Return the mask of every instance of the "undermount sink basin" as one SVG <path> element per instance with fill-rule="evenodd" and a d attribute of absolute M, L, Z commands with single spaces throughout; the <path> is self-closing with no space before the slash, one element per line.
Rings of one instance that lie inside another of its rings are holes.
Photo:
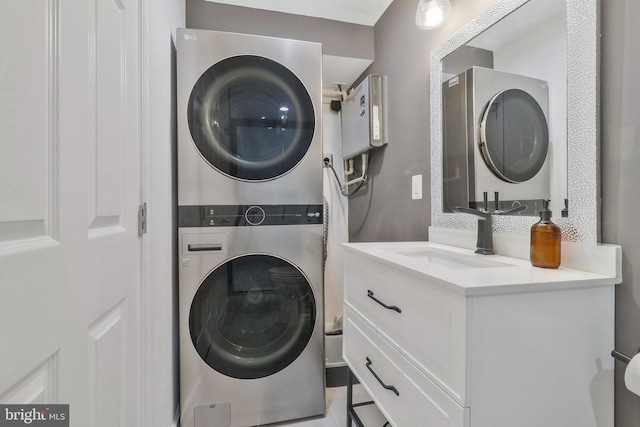
<path fill-rule="evenodd" d="M 486 258 L 482 255 L 475 256 L 450 252 L 433 248 L 419 248 L 410 247 L 406 248 L 386 248 L 383 250 L 396 254 L 408 257 L 412 259 L 440 267 L 454 269 L 472 269 L 485 268 L 510 267 L 513 265 Z"/>

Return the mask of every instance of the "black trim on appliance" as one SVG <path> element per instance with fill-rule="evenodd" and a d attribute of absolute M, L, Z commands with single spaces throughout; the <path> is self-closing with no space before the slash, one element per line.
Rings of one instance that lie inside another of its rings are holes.
<path fill-rule="evenodd" d="M 210 205 L 188 206 L 178 206 L 178 227 L 210 227 L 245 226 L 292 225 L 323 224 L 323 205 Z"/>

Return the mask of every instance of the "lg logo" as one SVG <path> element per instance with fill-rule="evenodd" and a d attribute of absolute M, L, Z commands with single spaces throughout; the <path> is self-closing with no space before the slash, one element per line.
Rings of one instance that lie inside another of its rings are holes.
<path fill-rule="evenodd" d="M 184 34 L 184 39 L 187 40 L 195 40 L 193 41 L 197 40 L 197 36 L 194 35 Z"/>

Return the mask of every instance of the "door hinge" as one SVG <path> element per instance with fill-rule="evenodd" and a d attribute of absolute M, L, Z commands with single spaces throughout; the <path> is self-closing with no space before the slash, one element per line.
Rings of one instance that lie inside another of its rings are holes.
<path fill-rule="evenodd" d="M 141 236 L 147 233 L 147 206 L 146 202 L 139 205 L 138 214 L 138 234 Z"/>

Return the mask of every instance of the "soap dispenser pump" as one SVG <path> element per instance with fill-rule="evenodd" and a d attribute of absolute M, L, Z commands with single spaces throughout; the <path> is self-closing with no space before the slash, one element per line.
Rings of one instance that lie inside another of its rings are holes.
<path fill-rule="evenodd" d="M 530 254 L 530 261 L 533 266 L 545 268 L 559 268 L 561 260 L 561 231 L 559 227 L 551 221 L 551 217 L 552 213 L 549 209 L 549 200 L 543 200 L 543 208 L 539 211 L 540 215 L 540 220 L 531 227 Z"/>

